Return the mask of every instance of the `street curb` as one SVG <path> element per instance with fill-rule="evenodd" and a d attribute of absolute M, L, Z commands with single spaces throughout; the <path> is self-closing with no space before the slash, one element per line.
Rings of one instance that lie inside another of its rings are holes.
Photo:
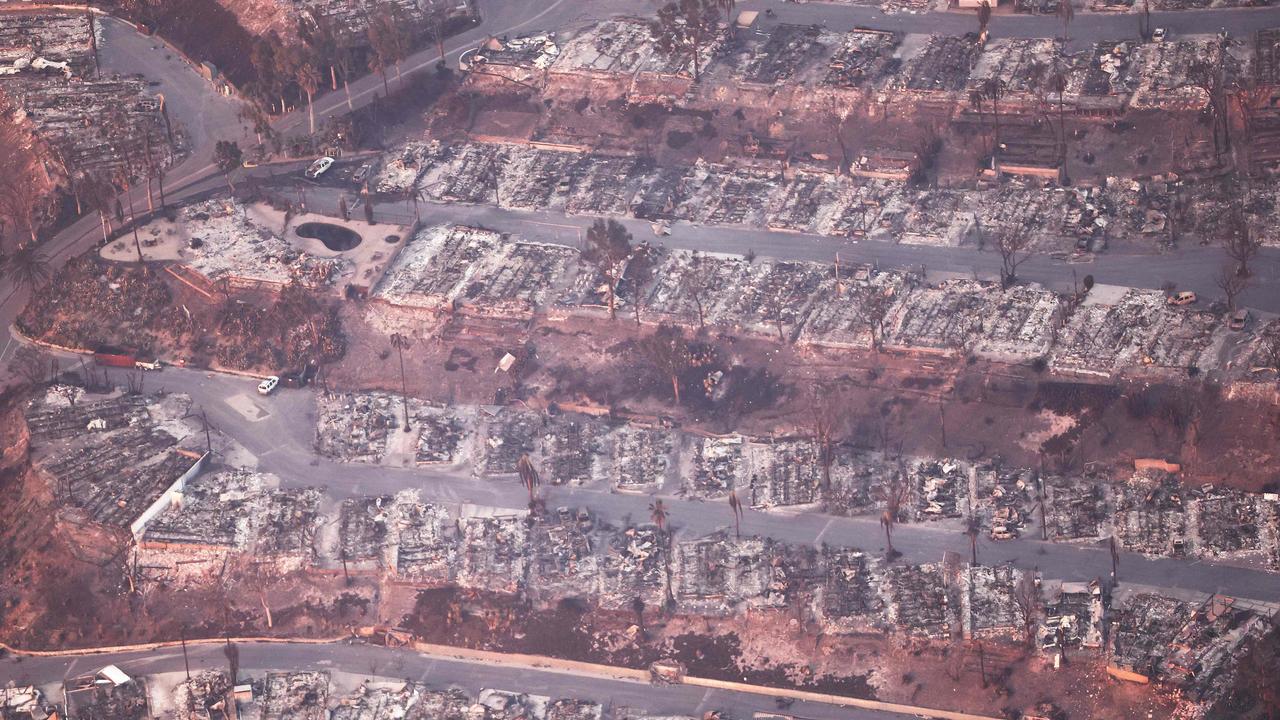
<path fill-rule="evenodd" d="M 85 348 L 75 348 L 67 346 L 63 346 L 30 337 L 18 329 L 16 322 L 9 325 L 10 335 L 23 344 L 27 344 L 61 352 L 78 355 L 93 355 L 93 351 Z"/>
<path fill-rule="evenodd" d="M 77 649 L 43 651 L 39 650 L 25 650 L 0 642 L 0 648 L 16 656 L 45 657 L 80 657 L 96 655 L 150 651 L 179 647 L 183 646 L 183 641 L 179 640 L 130 645 Z M 204 638 L 186 640 L 185 645 L 207 645 L 233 643 L 316 644 L 335 644 L 351 636 L 343 635 L 330 638 L 294 638 L 260 637 Z"/>
<path fill-rule="evenodd" d="M 417 653 L 468 662 L 512 666 L 544 671 L 558 671 L 607 679 L 649 684 L 652 678 L 649 671 L 536 655 L 479 650 L 412 641 L 410 647 Z M 833 694 L 763 686 L 686 676 L 678 684 L 779 698 L 783 698 L 843 707 L 851 707 L 944 720 L 1000 720 L 995 717 L 842 696 Z M 0 647 L 13 654 L 37 657 L 79 657 L 106 654 L 157 650 L 182 646 L 182 640 L 156 643 L 59 651 L 22 651 L 0 642 Z M 226 643 L 337 644 L 349 635 L 323 639 L 300 639 L 257 637 L 223 639 L 210 638 L 187 640 L 186 645 L 210 645 Z"/>

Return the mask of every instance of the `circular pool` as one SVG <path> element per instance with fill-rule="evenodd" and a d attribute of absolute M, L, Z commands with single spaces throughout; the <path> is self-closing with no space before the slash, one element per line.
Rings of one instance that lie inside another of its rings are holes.
<path fill-rule="evenodd" d="M 301 237 L 320 240 L 330 251 L 341 252 L 349 250 L 359 245 L 362 239 L 359 234 L 345 227 L 333 224 L 316 222 L 309 222 L 298 225 L 295 231 Z"/>

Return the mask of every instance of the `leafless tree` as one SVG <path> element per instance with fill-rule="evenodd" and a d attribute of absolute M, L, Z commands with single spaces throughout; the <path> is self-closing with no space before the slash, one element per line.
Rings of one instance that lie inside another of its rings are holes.
<path fill-rule="evenodd" d="M 1063 42 L 1065 43 L 1069 40 L 1068 33 L 1068 29 L 1074 18 L 1074 6 L 1072 0 L 1062 0 L 1059 5 L 1058 14 L 1063 24 Z"/>
<path fill-rule="evenodd" d="M 597 219 L 586 232 L 585 243 L 581 253 L 582 258 L 595 267 L 605 279 L 608 295 L 608 308 L 611 321 L 616 319 L 616 300 L 617 290 L 633 253 L 631 233 L 620 223 L 614 220 Z"/>
<path fill-rule="evenodd" d="M 785 287 L 778 287 L 767 291 L 768 293 L 763 300 L 763 305 L 762 309 L 767 319 L 774 324 L 780 343 L 786 343 L 787 339 L 784 329 L 784 320 L 788 306 L 788 299 L 784 297 Z"/>
<path fill-rule="evenodd" d="M 1041 612 L 1041 599 L 1040 588 L 1036 585 L 1034 574 L 1024 572 L 1015 583 L 1013 590 L 1013 600 L 1018 612 L 1022 625 L 1024 640 L 1029 647 L 1034 647 L 1036 625 Z"/>
<path fill-rule="evenodd" d="M 1241 128 L 1244 134 L 1244 141 L 1247 145 L 1252 143 L 1256 122 L 1259 112 L 1268 108 L 1272 93 L 1272 85 L 1258 82 L 1256 78 L 1251 78 L 1234 84 L 1229 95 L 1231 103 L 1236 109 L 1241 121 Z"/>
<path fill-rule="evenodd" d="M 1260 359 L 1264 364 L 1263 366 L 1272 370 L 1280 375 L 1280 335 L 1272 334 L 1261 342 L 1260 351 Z"/>
<path fill-rule="evenodd" d="M 997 249 L 1000 255 L 1002 264 L 1001 271 L 1001 284 L 1004 289 L 1009 288 L 1016 280 L 1018 267 L 1031 256 L 1031 234 L 1011 230 L 1002 230 L 997 233 Z"/>
<path fill-rule="evenodd" d="M 831 489 L 831 471 L 835 458 L 835 445 L 840 423 L 844 416 L 846 399 L 837 389 L 827 385 L 815 384 L 811 390 L 810 410 L 816 458 L 821 474 L 823 492 L 829 493 Z"/>
<path fill-rule="evenodd" d="M 861 308 L 861 317 L 868 327 L 871 337 L 873 348 L 878 351 L 882 350 L 884 345 L 884 322 L 892 305 L 893 297 L 881 288 L 870 287 L 862 299 Z"/>
<path fill-rule="evenodd" d="M 700 53 L 720 32 L 719 25 L 721 11 L 717 0 L 674 0 L 659 9 L 657 19 L 650 26 L 652 35 L 659 49 L 671 55 L 690 58 L 695 81 L 700 77 Z"/>
<path fill-rule="evenodd" d="M 657 267 L 657 250 L 645 241 L 634 248 L 631 259 L 628 263 L 625 276 L 627 281 L 632 289 L 632 303 L 635 322 L 638 327 L 641 323 L 640 315 L 644 297 L 643 292 L 645 287 L 653 280 Z"/>
<path fill-rule="evenodd" d="M 1226 86 L 1224 62 L 1227 55 L 1223 52 L 1212 59 L 1201 60 L 1194 63 L 1188 68 L 1186 75 L 1188 82 L 1204 92 L 1208 103 L 1207 108 L 1212 118 L 1212 137 L 1216 159 L 1231 151 L 1230 123 L 1228 113 L 1228 95 Z"/>
<path fill-rule="evenodd" d="M 446 59 L 444 47 L 444 27 L 449 17 L 448 7 L 443 3 L 432 3 L 429 8 L 424 11 L 423 18 L 423 24 L 437 48 L 439 62 L 443 63 Z"/>
<path fill-rule="evenodd" d="M 1237 263 L 1233 271 L 1239 275 L 1247 277 L 1250 273 L 1249 263 L 1257 256 L 1262 244 L 1261 240 L 1251 227 L 1240 203 L 1234 202 L 1226 217 L 1226 236 L 1224 242 L 1224 246 L 1228 256 Z"/>
<path fill-rule="evenodd" d="M 878 491 L 879 498 L 884 505 L 884 509 L 881 515 L 880 521 L 886 537 L 886 557 L 891 560 L 899 555 L 892 545 L 892 534 L 900 516 L 902 504 L 906 500 L 909 490 L 909 477 L 904 463 L 900 460 L 898 469 Z"/>
<path fill-rule="evenodd" d="M 854 110 L 849 103 L 842 101 L 835 96 L 831 96 L 827 101 L 825 114 L 831 126 L 831 131 L 841 153 L 841 162 L 838 171 L 841 175 L 848 172 L 853 158 L 846 136 L 847 127 Z"/>
<path fill-rule="evenodd" d="M 1239 273 L 1238 268 L 1234 263 L 1228 262 L 1221 267 L 1215 277 L 1216 286 L 1224 293 L 1229 310 L 1233 313 L 1236 309 L 1236 299 L 1248 286 L 1249 278 Z"/>
<path fill-rule="evenodd" d="M 44 382 L 48 378 L 52 365 L 50 356 L 34 347 L 24 345 L 15 352 L 8 364 L 8 369 L 31 385 L 37 385 Z"/>
<path fill-rule="evenodd" d="M 681 404 L 680 377 L 691 365 L 691 353 L 688 343 L 678 327 L 664 323 L 659 325 L 653 334 L 639 341 L 639 350 L 648 362 L 670 381 L 676 405 Z"/>
<path fill-rule="evenodd" d="M 690 257 L 690 263 L 693 272 L 687 274 L 682 280 L 686 290 L 693 299 L 698 317 L 699 332 L 705 329 L 705 322 L 704 303 L 706 295 L 709 290 L 709 279 L 706 272 L 702 271 L 701 266 L 704 261 L 703 256 L 695 251 Z"/>

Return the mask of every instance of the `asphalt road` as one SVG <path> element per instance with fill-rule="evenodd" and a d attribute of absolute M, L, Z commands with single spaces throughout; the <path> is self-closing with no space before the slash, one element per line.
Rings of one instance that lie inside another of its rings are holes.
<path fill-rule="evenodd" d="M 451 471 L 335 462 L 316 456 L 312 449 L 315 408 L 312 390 L 281 390 L 266 398 L 255 395 L 255 380 L 171 367 L 148 377 L 148 387 L 186 393 L 208 414 L 211 424 L 259 457 L 259 470 L 279 475 L 283 486 L 317 486 L 338 498 L 391 493 L 410 488 L 419 490 L 425 500 L 454 505 L 468 503 L 525 511 L 528 493 L 516 478 L 476 478 L 466 469 Z M 1120 553 L 1119 578 L 1123 582 L 1187 591 L 1225 594 L 1271 602 L 1280 600 L 1280 574 L 1196 560 L 1152 559 L 1132 553 Z M 1039 569 L 1046 578 L 1083 581 L 1110 575 L 1110 555 L 1102 545 L 1063 544 L 1039 541 L 1039 527 L 1031 526 L 1020 539 L 1005 541 L 978 540 L 979 560 L 985 563 L 1010 562 L 1023 569 Z M 834 545 L 858 547 L 872 553 L 882 552 L 886 539 L 875 517 L 842 518 L 811 512 L 745 510 L 741 531 L 797 544 L 825 542 Z M 650 496 L 616 493 L 605 487 L 545 486 L 540 490 L 549 507 L 585 506 L 612 524 L 649 522 Z M 909 563 L 940 561 L 945 550 L 969 557 L 969 540 L 954 523 L 900 524 L 893 533 L 893 545 Z M 728 503 L 693 501 L 675 495 L 676 487 L 668 487 L 661 494 L 678 537 L 698 537 L 733 524 Z M 267 417 L 251 423 L 225 400 L 247 393 Z"/>
<path fill-rule="evenodd" d="M 268 671 L 321 670 L 340 671 L 359 676 L 417 680 L 437 689 L 460 687 L 474 697 L 481 689 L 498 689 L 563 698 L 588 699 L 615 708 L 635 708 L 654 714 L 700 716 L 705 710 L 722 709 L 735 718 L 750 718 L 754 712 L 777 712 L 776 703 L 768 696 L 679 685 L 653 686 L 647 683 L 582 676 L 562 671 L 524 669 L 422 654 L 414 651 L 355 644 L 267 644 L 239 643 L 241 674 L 260 676 Z M 0 660 L 0 683 L 46 685 L 114 663 L 131 676 L 185 672 L 181 649 L 163 649 L 155 651 L 100 655 L 78 658 L 11 657 Z M 888 720 L 902 715 L 797 701 L 787 712 L 795 717 L 819 720 Z M 228 665 L 220 645 L 198 645 L 187 649 L 192 673 L 205 668 L 225 671 Z"/>
<path fill-rule="evenodd" d="M 843 264 L 872 263 L 881 267 L 955 273 L 998 281 L 1002 259 L 994 250 L 913 245 L 736 227 L 696 225 L 684 222 L 674 223 L 670 237 L 654 238 L 649 222 L 620 218 L 637 239 L 648 238 L 669 248 L 742 254 L 752 251 L 759 257 L 832 263 L 838 254 Z M 1077 259 L 1043 254 L 1034 255 L 1019 268 L 1019 278 L 1059 291 L 1069 291 L 1090 273 L 1097 283 L 1158 289 L 1168 280 L 1209 300 L 1223 298 L 1214 278 L 1227 258 L 1222 248 L 1189 242 L 1174 251 L 1161 254 L 1105 252 Z M 469 224 L 515 234 L 525 239 L 580 247 L 582 233 L 596 218 L 566 215 L 562 212 L 509 210 L 486 205 L 419 203 L 419 211 L 424 222 Z M 1240 303 L 1263 311 L 1280 313 L 1280 248 L 1264 248 L 1252 264 L 1255 274 L 1251 285 L 1240 297 Z M 357 198 L 354 189 L 303 185 L 308 209 L 337 216 L 340 196 L 353 208 Z M 406 202 L 376 203 L 375 219 L 409 225 L 414 219 L 413 207 Z M 298 190 L 281 189 L 284 197 L 300 197 Z"/>

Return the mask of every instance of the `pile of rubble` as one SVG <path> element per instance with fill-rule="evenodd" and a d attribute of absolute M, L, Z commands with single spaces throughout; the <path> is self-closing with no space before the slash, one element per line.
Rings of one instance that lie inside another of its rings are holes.
<path fill-rule="evenodd" d="M 135 168 L 149 166 L 164 168 L 175 162 L 185 140 L 168 123 L 161 109 L 161 99 L 151 93 L 145 80 L 132 78 L 100 77 L 96 53 L 102 30 L 94 14 L 52 10 L 6 12 L 0 16 L 0 112 L 11 109 L 33 125 L 36 134 L 55 148 L 46 165 L 71 182 L 81 182 L 88 174 L 111 178 L 127 164 Z"/>
<path fill-rule="evenodd" d="M 1103 647 L 1104 619 L 1107 608 L 1107 599 L 1099 582 L 1095 580 L 1091 582 L 1063 582 L 1045 583 L 1043 588 L 1044 598 L 1043 614 L 1037 633 L 1037 643 L 1042 649 L 1049 650 L 1082 647 L 1097 650 Z"/>
<path fill-rule="evenodd" d="M 771 27 L 763 42 L 749 42 L 730 49 L 730 61 L 742 82 L 770 85 L 786 82 L 825 55 L 825 48 L 840 40 L 839 36 L 816 25 L 804 26 L 783 23 Z"/>
<path fill-rule="evenodd" d="M 139 231 L 145 233 L 155 230 L 176 245 L 176 256 L 209 281 L 252 286 L 263 284 L 278 287 L 296 281 L 311 287 L 323 286 L 352 273 L 351 263 L 343 259 L 311 256 L 294 245 L 272 226 L 264 205 L 245 206 L 231 200 L 215 199 L 182 207 L 177 222 L 171 225 L 167 220 L 158 220 Z"/>
<path fill-rule="evenodd" d="M 422 229 L 409 240 L 375 289 L 373 295 L 392 304 L 439 310 L 460 306 L 475 314 L 522 317 L 531 315 L 535 309 L 549 304 L 558 289 L 571 283 L 578 252 L 566 247 L 522 242 L 508 242 L 505 237 L 495 232 L 459 226 L 437 226 Z"/>
<path fill-rule="evenodd" d="M 1171 307 L 1162 292 L 1096 286 L 1071 315 L 1058 333 L 1050 354 L 1050 364 L 1056 371 L 1108 377 L 1122 371 L 1140 372 L 1142 368 L 1182 370 L 1193 367 L 1203 370 L 1217 366 L 1216 350 L 1226 338 L 1226 327 L 1214 313 Z"/>
<path fill-rule="evenodd" d="M 1228 597 L 1215 595 L 1203 601 L 1190 601 L 1148 593 L 1138 593 L 1116 600 L 1111 619 L 1109 670 L 1125 679 L 1162 680 L 1182 687 L 1198 699 L 1216 696 L 1228 681 L 1240 656 L 1239 649 L 1248 639 L 1261 636 L 1271 627 L 1270 610 Z"/>
<path fill-rule="evenodd" d="M 469 457 L 471 453 L 470 441 L 475 432 L 475 423 L 471 415 L 464 416 L 454 409 L 438 407 L 414 398 L 405 399 L 385 393 L 327 393 L 317 398 L 316 452 L 322 456 L 346 462 L 386 463 L 395 458 L 411 456 L 418 465 L 454 465 Z M 412 433 L 403 432 L 404 407 L 407 402 Z"/>
<path fill-rule="evenodd" d="M 205 451 L 200 424 L 188 416 L 189 399 L 179 395 L 126 395 L 116 392 L 106 396 L 87 394 L 77 387 L 54 385 L 32 400 L 24 411 L 29 425 L 34 466 L 51 477 L 64 513 L 78 521 L 138 533 L 155 511 L 167 504 L 167 494 L 197 468 Z"/>
<path fill-rule="evenodd" d="M 314 566 L 318 550 L 316 540 L 322 517 L 320 511 L 321 492 L 312 488 L 278 488 L 278 477 L 241 470 L 224 470 L 204 474 L 186 483 L 180 502 L 167 508 L 148 523 L 137 544 L 138 567 L 144 580 L 180 587 L 206 584 L 223 572 L 231 559 L 249 562 L 251 571 L 277 575 Z"/>

